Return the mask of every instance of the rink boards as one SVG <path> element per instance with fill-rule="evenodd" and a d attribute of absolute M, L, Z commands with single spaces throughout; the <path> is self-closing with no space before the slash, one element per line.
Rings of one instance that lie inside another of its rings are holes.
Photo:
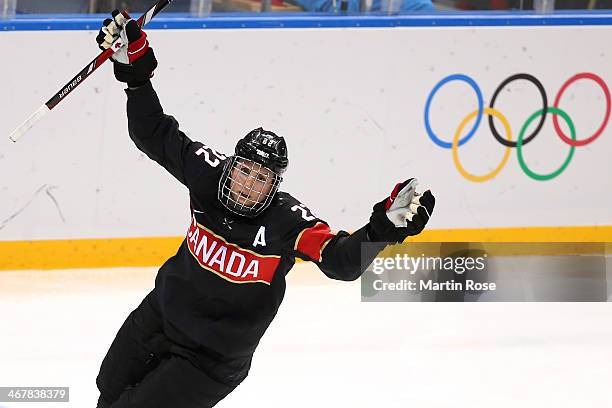
<path fill-rule="evenodd" d="M 609 125 L 612 56 L 604 39 L 612 34 L 609 25 L 508 26 L 458 26 L 446 27 L 235 29 L 154 29 L 148 33 L 160 64 L 153 81 L 166 112 L 176 117 L 186 134 L 224 152 L 231 152 L 236 139 L 255 127 L 264 126 L 288 138 L 290 167 L 282 187 L 300 199 L 335 229 L 353 230 L 367 222 L 373 204 L 385 196 L 397 181 L 415 176 L 436 195 L 437 205 L 426 240 L 580 240 L 612 241 L 611 132 Z M 109 65 L 102 68 L 16 145 L 0 137 L 0 263 L 0 268 L 104 266 L 155 264 L 174 252 L 189 223 L 187 190 L 135 148 L 128 136 L 123 87 L 115 82 Z M 2 31 L 0 45 L 11 62 L 0 66 L 0 74 L 7 79 L 0 133 L 6 135 L 96 54 L 95 31 Z M 558 115 L 548 114 L 537 132 L 544 106 Z M 523 129 L 522 146 L 514 147 Z M 573 142 L 570 122 L 576 131 Z"/>

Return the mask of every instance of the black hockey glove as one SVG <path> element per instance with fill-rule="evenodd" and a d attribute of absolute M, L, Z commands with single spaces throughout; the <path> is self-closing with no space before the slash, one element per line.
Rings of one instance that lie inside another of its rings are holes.
<path fill-rule="evenodd" d="M 108 49 L 117 38 L 121 37 L 124 44 L 111 58 L 114 63 L 114 72 L 115 76 L 118 81 L 127 83 L 129 87 L 137 87 L 143 85 L 153 76 L 153 72 L 158 64 L 152 48 L 150 48 L 146 33 L 138 26 L 136 20 L 128 19 L 118 10 L 112 12 L 112 19 L 107 19 L 103 22 L 103 26 L 96 38 L 97 43 L 102 50 Z"/>
<path fill-rule="evenodd" d="M 422 231 L 429 220 L 435 205 L 435 198 L 429 190 L 422 194 L 416 193 L 415 188 L 417 183 L 417 179 L 409 179 L 401 183 L 397 184 L 389 197 L 374 205 L 373 210 L 367 229 L 369 240 L 376 242 L 387 242 L 398 243 L 403 242 L 406 237 L 417 235 Z"/>

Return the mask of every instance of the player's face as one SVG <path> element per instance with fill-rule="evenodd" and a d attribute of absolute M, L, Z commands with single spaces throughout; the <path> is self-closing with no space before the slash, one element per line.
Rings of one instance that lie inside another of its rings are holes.
<path fill-rule="evenodd" d="M 273 172 L 269 169 L 249 160 L 239 158 L 231 172 L 230 187 L 231 198 L 241 205 L 247 207 L 251 207 L 257 204 L 265 201 L 273 186 L 274 176 Z"/>

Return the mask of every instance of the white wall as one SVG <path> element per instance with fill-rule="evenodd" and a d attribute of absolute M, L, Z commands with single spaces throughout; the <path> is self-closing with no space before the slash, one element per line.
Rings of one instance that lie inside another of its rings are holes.
<path fill-rule="evenodd" d="M 354 229 L 367 221 L 373 203 L 383 198 L 398 180 L 417 176 L 424 185 L 431 186 L 438 200 L 431 228 L 529 226 L 612 225 L 612 161 L 612 131 L 609 127 L 593 144 L 577 148 L 567 171 L 553 181 L 535 181 L 522 174 L 514 150 L 507 165 L 494 180 L 479 184 L 464 179 L 455 169 L 450 151 L 434 145 L 424 131 L 423 110 L 428 93 L 439 80 L 452 73 L 465 73 L 479 82 L 486 105 L 500 81 L 517 72 L 532 73 L 544 83 L 551 106 L 561 84 L 578 72 L 594 72 L 610 83 L 611 54 L 607 39 L 612 33 L 612 27 L 500 27 L 496 28 L 456 28 L 209 30 L 151 30 L 149 36 L 161 64 L 153 81 L 167 113 L 175 115 L 188 135 L 229 153 L 238 137 L 260 124 L 287 137 L 291 163 L 283 188 L 302 200 L 335 228 Z M 123 87 L 114 81 L 110 64 L 102 68 L 16 145 L 5 139 L 11 130 L 57 90 L 97 53 L 94 31 L 0 32 L 0 77 L 5 79 L 0 111 L 0 240 L 183 235 L 189 221 L 187 191 L 135 148 L 127 136 Z M 605 108 L 603 93 L 593 82 L 581 80 L 567 90 L 560 105 L 573 118 L 580 140 L 593 132 L 603 120 Z M 431 117 L 434 130 L 449 141 L 459 122 L 477 106 L 472 92 L 465 84 L 451 83 L 440 90 L 433 103 Z M 509 119 L 515 141 L 524 119 L 542 106 L 538 94 L 530 83 L 516 82 L 499 97 L 496 107 Z M 556 135 L 549 116 L 541 134 L 525 148 L 526 161 L 535 171 L 548 172 L 560 166 L 569 148 Z M 501 161 L 504 148 L 493 139 L 484 118 L 477 135 L 458 150 L 463 164 L 474 173 L 486 172 Z"/>

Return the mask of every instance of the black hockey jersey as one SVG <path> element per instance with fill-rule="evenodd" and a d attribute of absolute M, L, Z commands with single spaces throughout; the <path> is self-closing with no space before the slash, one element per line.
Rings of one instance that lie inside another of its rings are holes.
<path fill-rule="evenodd" d="M 368 239 L 365 227 L 352 234 L 343 231 L 332 233 L 327 223 L 314 216 L 308 208 L 288 193 L 278 192 L 271 204 L 261 215 L 252 219 L 238 216 L 226 210 L 217 199 L 218 184 L 227 157 L 199 142 L 191 141 L 179 128 L 177 121 L 173 117 L 165 115 L 151 83 L 138 88 L 127 90 L 129 133 L 138 148 L 165 168 L 190 190 L 191 220 L 185 238 L 176 254 L 161 267 L 156 278 L 155 287 L 166 329 L 174 338 L 184 338 L 224 360 L 247 362 L 234 366 L 245 375 L 252 355 L 262 336 L 276 314 L 285 293 L 285 277 L 298 258 L 315 262 L 326 275 L 335 279 L 352 280 L 362 275 L 360 245 Z"/>

